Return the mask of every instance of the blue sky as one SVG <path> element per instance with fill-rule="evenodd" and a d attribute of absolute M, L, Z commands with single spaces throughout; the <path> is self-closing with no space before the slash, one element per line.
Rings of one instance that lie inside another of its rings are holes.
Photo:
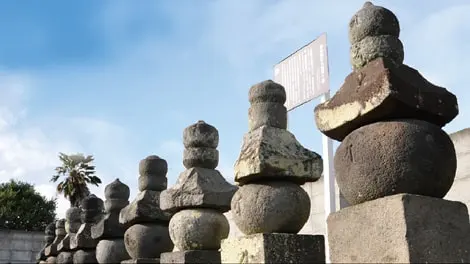
<path fill-rule="evenodd" d="M 218 128 L 220 135 L 220 170 L 229 180 L 233 180 L 233 165 L 239 153 L 243 135 L 247 130 L 248 90 L 253 83 L 272 78 L 272 65 L 325 31 L 328 35 L 330 79 L 332 92 L 337 90 L 350 70 L 348 50 L 347 27 L 350 17 L 362 6 L 363 1 L 264 0 L 140 1 L 62 1 L 56 0 L 30 1 L 0 0 L 0 168 L 0 181 L 16 178 L 36 184 L 38 190 L 48 196 L 54 196 L 54 186 L 48 182 L 58 161 L 58 151 L 69 153 L 80 152 L 95 155 L 97 170 L 105 184 L 92 190 L 101 196 L 105 185 L 118 177 L 132 188 L 131 199 L 135 196 L 137 188 L 137 169 L 139 160 L 151 154 L 158 154 L 169 162 L 169 184 L 173 184 L 182 169 L 182 132 L 185 127 L 199 120 L 204 120 Z M 466 78 L 470 72 L 470 16 L 470 3 L 466 1 L 430 1 L 419 7 L 416 1 L 374 1 L 397 13 L 402 29 L 401 39 L 405 47 L 405 63 L 417 69 L 432 82 L 445 87 L 459 97 L 460 116 L 444 129 L 453 132 L 470 126 L 470 97 Z M 289 113 L 289 128 L 304 145 L 321 154 L 321 135 L 315 127 L 312 108 L 320 101 L 316 100 Z M 58 212 L 61 217 L 68 204 L 60 199 Z"/>

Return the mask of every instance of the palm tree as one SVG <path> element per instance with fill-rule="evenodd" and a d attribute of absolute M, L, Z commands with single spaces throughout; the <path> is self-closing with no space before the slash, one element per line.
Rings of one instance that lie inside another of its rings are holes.
<path fill-rule="evenodd" d="M 100 178 L 95 175 L 95 166 L 91 165 L 94 160 L 93 155 L 85 156 L 82 154 L 67 155 L 63 153 L 59 153 L 59 158 L 63 165 L 55 168 L 56 174 L 52 176 L 51 182 L 56 183 L 62 176 L 63 178 L 57 186 L 57 192 L 64 195 L 65 198 L 69 200 L 72 207 L 79 207 L 82 200 L 90 194 L 88 184 L 99 186 L 101 182 Z"/>

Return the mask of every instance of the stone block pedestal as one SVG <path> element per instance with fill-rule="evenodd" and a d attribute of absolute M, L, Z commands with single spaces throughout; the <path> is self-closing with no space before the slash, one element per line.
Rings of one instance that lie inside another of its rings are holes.
<path fill-rule="evenodd" d="M 325 263 L 325 259 L 324 236 L 320 235 L 304 235 L 280 233 L 271 233 L 269 234 L 256 234 L 240 237 L 227 239 L 222 242 L 221 251 L 221 255 L 222 263 L 312 263 Z"/>
<path fill-rule="evenodd" d="M 161 264 L 160 259 L 156 258 L 157 259 L 149 259 L 141 258 L 139 259 L 132 259 L 121 261 L 121 264 Z"/>
<path fill-rule="evenodd" d="M 171 263 L 178 264 L 182 263 L 205 264 L 220 264 L 220 260 L 221 256 L 219 251 L 207 250 L 187 250 L 189 251 L 174 252 L 162 253 L 160 257 L 160 263 L 170 264 Z"/>
<path fill-rule="evenodd" d="M 404 194 L 399 194 L 382 198 L 346 208 L 330 215 L 327 220 L 330 251 L 332 263 L 470 263 L 470 227 L 467 207 L 463 203 L 423 196 Z"/>

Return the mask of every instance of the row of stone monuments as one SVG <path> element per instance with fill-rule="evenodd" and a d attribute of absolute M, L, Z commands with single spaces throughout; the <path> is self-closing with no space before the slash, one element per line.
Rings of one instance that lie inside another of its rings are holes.
<path fill-rule="evenodd" d="M 130 189 L 117 179 L 105 187 L 105 202 L 92 194 L 83 201 L 81 208 L 69 208 L 64 219 L 49 225 L 46 230 L 46 245 L 39 255 L 38 263 L 321 263 L 325 262 L 325 241 L 322 235 L 303 235 L 297 234 L 309 218 L 310 198 L 300 185 L 318 180 L 323 170 L 322 157 L 303 147 L 287 129 L 286 93 L 283 86 L 268 80 L 252 86 L 249 92 L 249 131 L 244 137 L 240 155 L 235 164 L 235 186 L 228 183 L 217 169 L 219 135 L 217 129 L 201 120 L 183 131 L 184 152 L 183 163 L 186 170 L 181 173 L 175 185 L 167 188 L 167 161 L 157 156 L 149 156 L 141 161 L 139 167 L 139 192 L 134 200 L 129 204 Z M 470 226 L 467 208 L 463 203 L 442 200 L 453 184 L 456 168 L 456 158 L 453 142 L 441 128 L 458 115 L 457 98 L 445 89 L 432 84 L 412 68 L 403 64 L 404 52 L 399 36 L 400 30 L 398 19 L 391 11 L 368 2 L 353 17 L 349 25 L 353 71 L 332 99 L 315 107 L 315 120 L 320 131 L 329 137 L 341 142 L 336 152 L 334 162 L 339 188 L 351 206 L 330 215 L 327 222 L 330 256 L 332 263 L 470 263 Z M 230 210 L 235 223 L 245 236 L 227 238 L 230 226 L 223 213 Z"/>

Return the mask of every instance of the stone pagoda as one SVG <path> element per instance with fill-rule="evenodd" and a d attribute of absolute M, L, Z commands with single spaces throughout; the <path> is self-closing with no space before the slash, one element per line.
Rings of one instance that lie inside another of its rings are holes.
<path fill-rule="evenodd" d="M 73 257 L 74 251 L 72 251 L 70 247 L 70 243 L 71 237 L 74 237 L 78 231 L 81 225 L 80 214 L 81 210 L 76 207 L 71 207 L 66 211 L 65 228 L 66 234 L 62 241 L 58 244 L 57 249 L 59 253 L 57 257 L 57 264 L 73 264 Z"/>
<path fill-rule="evenodd" d="M 119 216 L 119 221 L 126 229 L 124 236 L 125 247 L 129 256 L 133 259 L 124 260 L 120 263 L 143 263 L 147 264 L 154 263 L 160 263 L 160 254 L 173 250 L 173 244 L 170 238 L 168 228 L 169 222 L 171 215 L 161 210 L 160 205 L 160 193 L 167 188 L 167 180 L 166 175 L 168 171 L 168 166 L 166 161 L 157 156 L 153 155 L 140 161 L 139 168 L 139 192 L 134 200 L 127 206 L 122 209 Z"/>
<path fill-rule="evenodd" d="M 453 183 L 456 171 L 456 155 L 453 143 L 442 127 L 458 115 L 457 99 L 451 92 L 428 81 L 416 70 L 404 64 L 404 48 L 399 38 L 400 28 L 397 17 L 388 9 L 366 2 L 362 8 L 354 15 L 349 24 L 349 38 L 351 45 L 351 61 L 354 71 L 348 75 L 338 92 L 328 101 L 315 107 L 315 119 L 319 130 L 329 137 L 342 142 L 335 153 L 334 163 L 337 182 L 342 194 L 351 206 L 330 215 L 328 219 L 328 235 L 332 262 L 353 263 L 470 263 L 470 228 L 468 211 L 463 203 L 443 200 Z"/>
<path fill-rule="evenodd" d="M 97 263 L 95 250 L 97 244 L 97 240 L 93 239 L 91 235 L 91 230 L 93 225 L 100 221 L 103 215 L 103 208 L 104 210 L 103 200 L 92 194 L 83 199 L 81 206 L 82 211 L 81 214 L 81 221 L 82 223 L 78 231 L 75 236 L 71 237 L 70 242 L 70 248 L 75 251 L 73 258 L 73 262 L 76 264 L 83 263 Z"/>
<path fill-rule="evenodd" d="M 54 242 L 55 236 L 55 225 L 56 227 L 55 221 L 46 226 L 45 231 L 45 235 L 44 240 L 45 244 L 42 250 L 38 253 L 37 260 L 38 263 L 47 263 L 47 258 L 45 254 L 45 250 L 48 246 Z"/>
<path fill-rule="evenodd" d="M 105 210 L 105 214 L 101 221 L 92 227 L 91 232 L 92 238 L 99 241 L 96 247 L 96 258 L 99 263 L 119 263 L 122 261 L 130 258 L 126 250 L 124 242 L 124 235 L 125 229 L 119 222 L 119 216 L 121 209 L 129 204 L 130 188 L 117 179 L 105 187 L 105 200 L 104 204 Z"/>
<path fill-rule="evenodd" d="M 234 222 L 245 236 L 227 239 L 222 242 L 222 263 L 320 263 L 325 261 L 324 237 L 320 235 L 301 235 L 297 234 L 308 220 L 311 206 L 309 197 L 305 190 L 300 186 L 306 182 L 314 182 L 320 178 L 323 168 L 321 156 L 303 147 L 287 129 L 287 111 L 284 105 L 286 101 L 286 93 L 284 87 L 270 80 L 253 85 L 249 92 L 249 99 L 251 106 L 248 112 L 249 120 L 249 131 L 244 137 L 240 155 L 235 164 L 235 180 L 240 187 L 231 201 L 231 210 Z"/>
<path fill-rule="evenodd" d="M 60 242 L 62 241 L 66 234 L 65 229 L 65 219 L 60 219 L 55 222 L 55 238 L 53 242 L 51 244 L 46 247 L 44 251 L 47 258 L 47 262 L 50 263 L 56 263 L 57 261 L 58 252 L 58 248 L 57 248 Z"/>
<path fill-rule="evenodd" d="M 161 254 L 161 263 L 221 263 L 220 250 L 221 240 L 228 237 L 230 225 L 223 213 L 230 211 L 230 202 L 237 188 L 229 183 L 225 179 L 216 168 L 219 161 L 219 153 L 217 149 L 219 141 L 219 135 L 217 129 L 202 120 L 184 129 L 183 140 L 185 148 L 183 156 L 183 164 L 186 170 L 180 174 L 176 184 L 161 194 L 161 208 L 173 214 L 169 226 L 170 236 L 176 248 L 176 252 Z"/>

